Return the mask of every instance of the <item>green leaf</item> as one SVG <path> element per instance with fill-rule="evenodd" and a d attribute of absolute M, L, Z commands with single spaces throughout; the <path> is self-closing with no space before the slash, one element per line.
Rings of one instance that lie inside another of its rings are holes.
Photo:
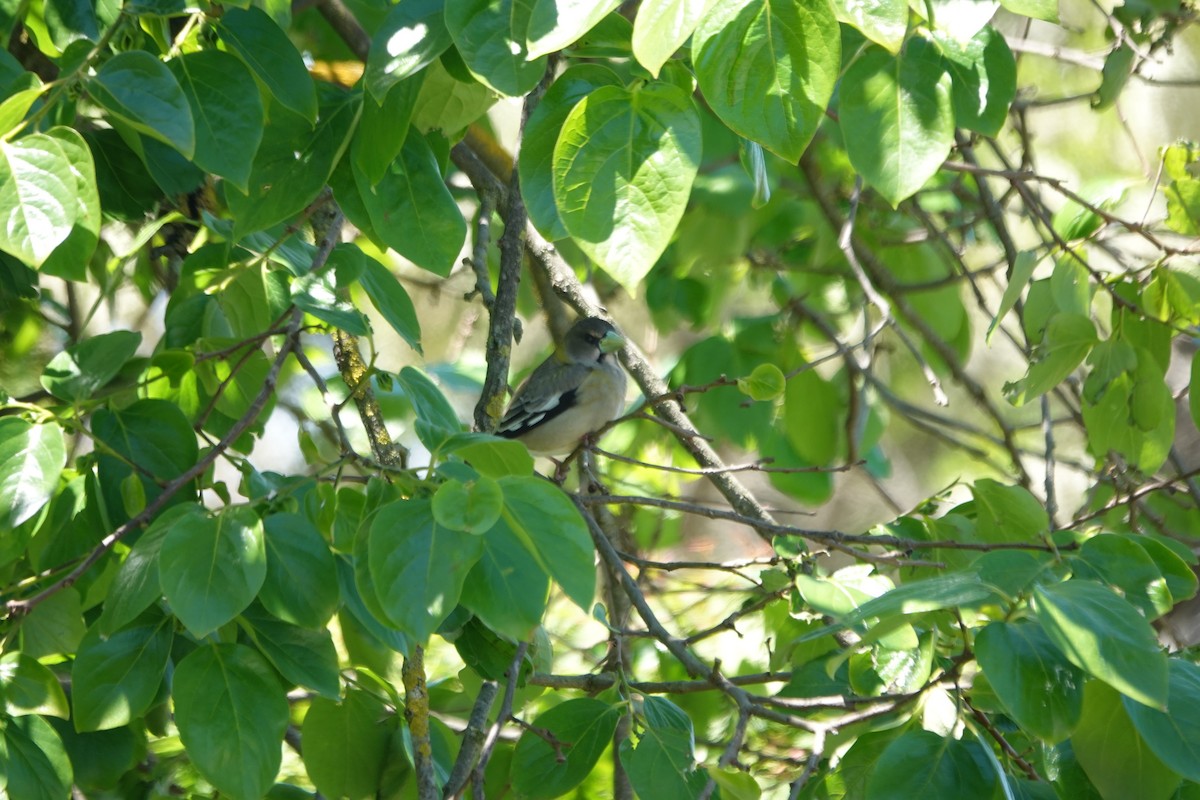
<path fill-rule="evenodd" d="M 304 765 L 308 775 L 318 790 L 327 797 L 342 797 L 351 800 L 374 800 L 378 795 L 382 769 L 387 755 L 391 728 L 386 722 L 390 714 L 381 702 L 368 691 L 349 689 L 341 703 L 319 697 L 314 699 L 304 719 L 301 741 Z"/>
<path fill-rule="evenodd" d="M 1162 651 L 1149 624 L 1131 605 L 1097 583 L 1079 579 L 1046 587 L 1036 587 L 1034 591 L 1034 610 L 1047 635 L 1072 663 L 1140 703 L 1157 708 L 1165 708 L 1168 690 L 1167 657 Z"/>
<path fill-rule="evenodd" d="M 1124 708 L 1141 737 L 1153 752 L 1166 766 L 1190 780 L 1200 782 L 1200 722 L 1192 712 L 1200 701 L 1200 669 L 1197 665 L 1179 658 L 1170 658 L 1169 663 L 1169 677 L 1167 711 L 1159 711 L 1122 697 Z"/>
<path fill-rule="evenodd" d="M 595 594 L 594 548 L 587 526 L 576 507 L 558 487 L 538 477 L 508 477 L 499 480 L 504 493 L 505 508 L 502 515 L 505 522 L 572 601 L 586 612 L 590 612 Z"/>
<path fill-rule="evenodd" d="M 951 36 L 939 36 L 936 41 L 946 59 L 953 82 L 953 100 L 956 124 L 989 136 L 997 136 L 1006 119 L 1008 110 L 1016 94 L 1016 65 L 1014 57 L 1003 36 L 988 25 L 964 43 Z"/>
<path fill-rule="evenodd" d="M 407 292 L 396 276 L 374 258 L 362 254 L 362 270 L 359 280 L 371 303 L 390 325 L 418 354 L 422 354 L 420 327 L 412 301 Z M 342 247 L 357 249 L 353 244 L 344 244 L 335 249 L 335 253 Z"/>
<path fill-rule="evenodd" d="M 482 541 L 480 537 L 446 528 L 436 523 L 429 499 L 411 499 L 393 502 L 380 509 L 370 527 L 368 550 L 370 573 L 384 611 L 393 625 L 420 642 L 426 641 L 458 603 L 464 580 L 482 551 Z"/>
<path fill-rule="evenodd" d="M 737 380 L 739 391 L 757 401 L 770 401 L 779 398 L 784 392 L 786 388 L 786 379 L 781 369 L 773 363 L 765 363 L 757 365 L 749 375 Z"/>
<path fill-rule="evenodd" d="M 83 639 L 72 668 L 72 697 L 75 729 L 82 732 L 113 729 L 126 725 L 144 714 L 156 697 L 168 664 L 173 636 L 173 619 L 160 613 L 104 639 L 100 625 L 93 625 Z"/>
<path fill-rule="evenodd" d="M 365 336 L 370 334 L 370 325 L 365 315 L 356 308 L 342 287 L 338 285 L 336 270 L 324 270 L 320 272 L 310 272 L 292 282 L 292 303 L 300 309 L 335 328 L 356 336 Z M 340 244 L 336 247 L 354 247 L 348 244 Z"/>
<path fill-rule="evenodd" d="M 854 0 L 834 0 L 834 7 L 838 20 L 854 27 L 870 40 L 882 46 L 892 53 L 898 53 L 903 44 L 908 25 L 908 4 L 899 0 L 867 0 L 867 2 L 854 2 Z"/>
<path fill-rule="evenodd" d="M 253 160 L 263 135 L 264 109 L 253 75 L 241 60 L 225 52 L 213 49 L 184 54 L 167 63 L 188 101 L 195 124 L 196 139 L 194 161 L 202 169 L 225 178 L 241 191 L 247 191 Z"/>
<path fill-rule="evenodd" d="M 112 380 L 130 358 L 134 355 L 142 340 L 141 332 L 119 330 L 90 337 L 68 348 L 54 357 L 44 369 L 41 379 L 42 386 L 55 397 L 73 403 L 93 399 L 98 391 Z"/>
<path fill-rule="evenodd" d="M 452 448 L 455 455 L 471 465 L 478 473 L 494 478 L 501 478 L 507 476 L 529 476 L 533 474 L 534 460 L 524 445 L 513 440 L 482 434 L 468 434 L 471 438 L 464 444 L 458 444 L 458 437 L 447 446 Z"/>
<path fill-rule="evenodd" d="M 76 41 L 97 42 L 100 38 L 100 24 L 94 4 L 86 0 L 47 0 L 43 6 L 44 19 L 54 44 L 61 50 L 66 50 L 71 43 Z"/>
<path fill-rule="evenodd" d="M 1053 23 L 1059 22 L 1058 11 L 1058 0 L 1001 0 L 1001 5 L 1007 10 L 1013 13 Z"/>
<path fill-rule="evenodd" d="M 24 89 L 10 95 L 0 103 L 0 134 L 7 135 L 16 130 L 25 119 L 31 107 L 46 91 L 46 87 L 38 81 L 33 87 Z"/>
<path fill-rule="evenodd" d="M 75 197 L 77 205 L 77 215 L 70 233 L 65 240 L 59 243 L 41 265 L 42 273 L 77 281 L 87 280 L 87 265 L 98 245 L 101 222 L 101 208 L 95 166 L 91 150 L 82 136 L 74 129 L 58 126 L 49 130 L 46 135 L 55 140 L 65 155 L 75 179 Z"/>
<path fill-rule="evenodd" d="M 869 48 L 851 64 L 841 82 L 839 106 L 839 121 L 850 162 L 866 181 L 894 206 L 922 188 L 937 171 L 949 153 L 954 140 L 954 117 L 951 95 L 951 79 L 936 48 L 925 39 L 917 37 L 909 40 L 900 54 L 896 57 L 877 47 Z"/>
<path fill-rule="evenodd" d="M 1132 75 L 1135 65 L 1135 50 L 1127 43 L 1123 43 L 1110 51 L 1105 59 L 1102 71 L 1102 81 L 1092 100 L 1092 107 L 1097 110 L 1107 109 L 1114 104 Z"/>
<path fill-rule="evenodd" d="M 976 507 L 977 530 L 981 539 L 987 542 L 1033 542 L 1049 533 L 1050 519 L 1045 507 L 1027 490 L 1020 486 L 1003 484 L 987 478 L 976 481 L 971 488 Z"/>
<path fill-rule="evenodd" d="M 330 698 L 337 698 L 341 689 L 337 654 L 330 632 L 326 628 L 312 629 L 299 627 L 276 619 L 265 613 L 256 605 L 244 612 L 243 619 L 249 627 L 248 634 L 261 652 L 288 682 Z"/>
<path fill-rule="evenodd" d="M 0 686 L 2 690 L 6 714 L 13 717 L 35 714 L 70 719 L 70 708 L 58 676 L 47 667 L 32 657 L 22 652 L 9 652 L 0 658 Z"/>
<path fill-rule="evenodd" d="M 1030 250 L 1023 250 L 1018 253 L 1010 275 L 1006 283 L 1003 295 L 995 316 L 986 333 L 985 341 L 989 343 L 992 335 L 1003 319 L 1014 306 L 1029 282 L 1036 267 L 1041 260 L 1035 252 Z"/>
<path fill-rule="evenodd" d="M 400 153 L 406 138 L 425 76 L 421 73 L 399 83 L 390 90 L 383 101 L 379 102 L 369 93 L 363 96 L 362 113 L 351 144 L 351 154 L 354 164 L 372 187 L 382 180 L 388 169 Z"/>
<path fill-rule="evenodd" d="M 67 454 L 61 428 L 52 423 L 34 425 L 18 417 L 0 418 L 0 528 L 9 531 L 34 516 L 52 497 L 58 485 L 61 472 L 66 463 Z"/>
<path fill-rule="evenodd" d="M 14 141 L 0 140 L 0 249 L 28 265 L 36 267 L 42 264 L 71 233 L 79 214 L 78 183 L 70 158 L 57 139 L 45 134 L 36 133 Z"/>
<path fill-rule="evenodd" d="M 263 525 L 267 566 L 265 578 L 259 596 L 264 606 L 279 619 L 309 628 L 323 628 L 338 607 L 339 602 L 334 559 L 328 545 L 308 517 L 293 512 L 267 515 Z"/>
<path fill-rule="evenodd" d="M 834 385 L 820 376 L 814 369 L 807 369 L 795 375 L 787 381 L 783 419 L 786 438 L 799 456 L 811 464 L 826 465 L 833 463 L 844 448 L 847 405 Z"/>
<path fill-rule="evenodd" d="M 432 510 L 436 521 L 447 528 L 478 534 L 486 533 L 499 519 L 503 505 L 503 496 L 498 483 L 491 478 L 481 475 L 467 483 L 453 479 L 445 481 L 434 494 L 432 500 Z"/>
<path fill-rule="evenodd" d="M 1074 754 L 1090 781 L 1104 798 L 1138 798 L 1142 800 L 1165 800 L 1172 797 L 1181 777 L 1161 761 L 1139 734 L 1122 704 L 1122 699 L 1115 689 L 1098 681 L 1089 681 L 1085 689 L 1083 715 L 1071 741 Z"/>
<path fill-rule="evenodd" d="M 620 86 L 620 80 L 612 70 L 599 64 L 573 64 L 561 74 L 549 88 L 530 116 L 525 126 L 518 158 L 521 194 L 525 202 L 530 219 L 538 230 L 551 241 L 566 238 L 569 234 L 560 217 L 554 196 L 553 168 L 554 160 L 554 149 L 564 122 L 579 101 L 601 86 Z"/>
<path fill-rule="evenodd" d="M 1095 570 L 1102 580 L 1120 590 L 1125 599 L 1141 611 L 1151 621 L 1170 611 L 1174 603 L 1164 577 L 1148 552 L 1132 539 L 1110 534 L 1100 534 L 1085 541 L 1079 551 L 1079 559 Z"/>
<path fill-rule="evenodd" d="M 245 8 L 230 8 L 220 18 L 218 29 L 222 40 L 232 52 L 242 59 L 266 89 L 271 99 L 311 122 L 317 119 L 318 105 L 315 87 L 301 56 L 286 34 L 266 13 L 256 6 Z"/>
<path fill-rule="evenodd" d="M 274 782 L 280 766 L 282 738 L 288 723 L 288 704 L 284 693 L 266 660 L 244 645 L 222 643 L 202 645 L 180 661 L 174 673 L 172 688 L 176 724 L 190 760 L 204 777 L 222 792 L 237 800 L 256 800 L 264 795 Z"/>
<path fill-rule="evenodd" d="M 693 800 L 707 783 L 707 774 L 697 768 L 693 750 L 693 735 L 690 724 L 686 730 L 675 726 L 661 727 L 650 724 L 639 737 L 635 746 L 632 739 L 627 739 L 620 744 L 620 760 L 637 795 L 665 800 Z M 647 702 L 660 699 L 648 696 Z"/>
<path fill-rule="evenodd" d="M 867 782 L 866 800 L 911 800 L 915 798 L 992 797 L 996 775 L 986 768 L 986 757 L 978 745 L 940 736 L 929 731 L 910 730 L 895 739 L 884 749 Z"/>
<path fill-rule="evenodd" d="M 841 621 L 847 625 L 855 625 L 874 617 L 884 618 L 952 608 L 975 606 L 995 597 L 994 591 L 988 586 L 981 583 L 977 574 L 972 571 L 947 573 L 930 578 L 903 584 L 861 604 Z"/>
<path fill-rule="evenodd" d="M 620 0 L 532 0 L 532 8 L 527 26 L 527 58 L 535 59 L 563 49 L 573 44 L 586 34 L 611 12 L 619 8 Z"/>
<path fill-rule="evenodd" d="M 28 715 L 7 721 L 3 732 L 2 749 L 5 755 L 4 775 L 6 779 L 5 796 L 25 800 L 61 800 L 70 796 L 73 779 L 72 766 L 59 736 L 47 722 L 37 715 Z"/>
<path fill-rule="evenodd" d="M 529 58 L 526 48 L 526 36 L 530 23 L 533 3 L 528 0 L 460 0 L 447 5 L 445 24 L 467 66 L 480 81 L 502 94 L 510 96 L 524 95 L 536 86 L 546 69 L 546 57 Z"/>
<path fill-rule="evenodd" d="M 1086 357 L 1098 340 L 1094 324 L 1088 316 L 1072 312 L 1063 312 L 1054 315 L 1046 329 L 1045 340 L 1038 350 L 1037 360 L 1030 366 L 1026 376 L 1015 384 L 1006 385 L 1005 390 L 1014 405 L 1020 406 L 1054 388 L 1071 374 Z"/>
<path fill-rule="evenodd" d="M 554 158 L 554 194 L 563 223 L 581 249 L 624 287 L 631 289 L 640 282 L 666 248 L 685 209 L 701 155 L 700 121 L 691 99 L 674 85 L 650 84 L 631 91 L 615 86 L 600 87 L 581 100 L 568 115 L 556 144 Z"/>
<path fill-rule="evenodd" d="M 376 233 L 384 243 L 419 266 L 443 277 L 447 276 L 455 264 L 466 238 L 466 224 L 459 208 L 445 183 L 436 157 L 424 136 L 410 130 L 398 158 L 375 185 L 356 168 L 354 177 Z"/>
<path fill-rule="evenodd" d="M 452 77 L 440 61 L 430 65 L 424 72 L 425 77 L 420 90 L 412 116 L 412 126 L 422 133 L 439 132 L 448 140 L 455 141 L 461 138 L 468 126 L 483 117 L 499 98 L 490 88 L 474 80 L 465 81 Z"/>
<path fill-rule="evenodd" d="M 87 630 L 82 615 L 82 599 L 78 591 L 66 588 L 38 604 L 28 616 L 24 618 L 20 627 L 19 647 L 25 654 L 39 659 L 49 656 L 62 656 L 77 652 L 79 644 Z"/>
<path fill-rule="evenodd" d="M 163 591 L 173 611 L 194 636 L 203 637 L 231 620 L 248 606 L 264 583 L 267 568 L 262 523 L 254 510 L 248 507 L 231 507 L 216 516 L 185 516 L 166 534 L 159 557 L 160 579 Z"/>
<path fill-rule="evenodd" d="M 760 144 L 789 162 L 796 163 L 822 121 L 839 74 L 841 60 L 839 27 L 830 0 L 801 3 L 776 3 L 763 0 L 719 0 L 696 29 L 692 42 L 692 58 L 703 97 L 721 120 L 737 133 Z"/>
<path fill-rule="evenodd" d="M 364 75 L 366 86 L 377 102 L 382 103 L 390 91 L 396 84 L 413 75 L 435 60 L 453 43 L 444 21 L 443 0 L 407 0 L 393 5 L 372 39 Z"/>
<path fill-rule="evenodd" d="M 536 717 L 532 722 L 535 729 L 549 732 L 562 746 L 555 748 L 545 738 L 527 730 L 518 741 L 513 757 L 512 773 L 515 791 L 528 800 L 549 800 L 568 793 L 586 779 L 610 742 L 621 714 L 620 709 L 595 698 L 573 698 L 565 701 Z"/>
<path fill-rule="evenodd" d="M 246 193 L 232 187 L 225 195 L 233 215 L 235 236 L 239 238 L 287 220 L 304 210 L 325 186 L 334 167 L 347 145 L 360 111 L 360 100 L 349 94 L 330 89 L 321 105 L 319 118 L 314 129 L 296 118 L 283 113 L 272 117 L 254 160 Z"/>
<path fill-rule="evenodd" d="M 687 41 L 716 0 L 647 0 L 639 5 L 634 24 L 632 42 L 633 52 L 639 63 L 657 78 L 662 67 Z"/>
<path fill-rule="evenodd" d="M 1033 622 L 993 622 L 977 634 L 975 641 L 976 656 L 986 678 L 1010 716 L 1025 730 L 1050 743 L 1062 742 L 1077 727 L 1082 711 L 1084 677 L 1082 672 L 1065 660 L 1041 627 Z"/>
<path fill-rule="evenodd" d="M 528 640 L 536 626 L 541 622 L 549 598 L 550 580 L 547 571 L 523 539 L 503 518 L 482 537 L 483 550 L 479 560 L 472 569 L 464 585 L 461 600 L 462 604 L 476 615 L 488 628 L 516 641 Z"/>
<path fill-rule="evenodd" d="M 413 367 L 405 366 L 397 376 L 399 387 L 412 404 L 417 417 L 417 435 L 424 445 L 432 450 L 441 446 L 448 438 L 463 428 L 454 409 L 439 389 L 424 373 Z"/>
<path fill-rule="evenodd" d="M 158 562 L 163 540 L 175 524 L 188 515 L 202 520 L 206 514 L 205 510 L 195 503 L 177 506 L 162 513 L 134 545 L 119 568 L 111 586 L 99 621 L 101 634 L 107 637 L 136 618 L 162 596 Z"/>
<path fill-rule="evenodd" d="M 129 50 L 117 54 L 103 64 L 86 86 L 88 92 L 100 106 L 138 131 L 173 147 L 187 159 L 192 159 L 196 145 L 195 128 L 189 102 L 175 77 L 163 62 L 144 50 Z"/>

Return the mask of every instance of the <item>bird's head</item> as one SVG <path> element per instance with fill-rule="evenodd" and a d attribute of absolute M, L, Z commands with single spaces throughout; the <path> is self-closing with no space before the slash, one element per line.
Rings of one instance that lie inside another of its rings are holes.
<path fill-rule="evenodd" d="M 564 338 L 564 351 L 569 361 L 578 362 L 598 361 L 605 355 L 615 352 L 625 345 L 626 341 L 608 321 L 594 317 L 589 317 L 580 320 L 573 325 Z"/>

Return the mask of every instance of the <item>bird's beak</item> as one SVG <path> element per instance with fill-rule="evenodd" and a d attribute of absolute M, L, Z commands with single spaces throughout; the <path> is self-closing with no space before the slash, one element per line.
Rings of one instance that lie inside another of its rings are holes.
<path fill-rule="evenodd" d="M 599 348 L 601 352 L 606 354 L 615 352 L 625 346 L 626 342 L 624 338 L 614 331 L 608 331 L 602 338 L 599 343 Z"/>

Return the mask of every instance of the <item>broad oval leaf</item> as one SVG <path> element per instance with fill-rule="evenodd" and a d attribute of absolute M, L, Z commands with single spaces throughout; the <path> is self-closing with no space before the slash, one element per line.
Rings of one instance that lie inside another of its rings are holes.
<path fill-rule="evenodd" d="M 87 280 L 87 266 L 98 244 L 102 219 L 95 165 L 91 149 L 80 133 L 72 128 L 57 126 L 46 132 L 63 151 L 75 179 L 75 195 L 77 215 L 70 233 L 65 240 L 59 243 L 41 265 L 42 273 L 76 281 Z"/>
<path fill-rule="evenodd" d="M 770 2 L 766 0 L 720 0 L 702 21 L 693 36 L 692 57 L 704 99 L 731 129 L 793 163 L 798 161 L 821 122 L 838 77 L 841 61 L 839 26 L 829 0 L 806 2 Z"/>
<path fill-rule="evenodd" d="M 58 676 L 54 672 L 34 658 L 22 652 L 10 652 L 0 658 L 0 687 L 3 691 L 5 712 L 12 718 L 32 714 L 57 717 L 64 720 L 70 718 L 70 707 Z"/>
<path fill-rule="evenodd" d="M 272 100 L 312 122 L 317 119 L 318 107 L 315 85 L 299 52 L 282 29 L 258 6 L 243 8 L 230 8 L 221 16 L 218 27 L 222 40 L 236 55 L 242 59 L 266 88 Z"/>
<path fill-rule="evenodd" d="M 609 85 L 621 85 L 618 76 L 611 70 L 599 64 L 576 64 L 564 71 L 549 88 L 530 116 L 525 126 L 518 158 L 520 188 L 531 222 L 550 241 L 566 238 L 568 233 L 560 218 L 554 196 L 553 168 L 554 148 L 563 124 L 577 103 L 597 88 Z"/>
<path fill-rule="evenodd" d="M 62 431 L 56 424 L 50 423 L 35 425 L 17 417 L 0 418 L 0 528 L 8 531 L 32 517 L 47 503 L 54 493 L 67 457 Z"/>
<path fill-rule="evenodd" d="M 163 62 L 144 50 L 129 50 L 116 55 L 104 63 L 93 78 L 86 84 L 87 90 L 100 106 L 138 131 L 171 146 L 187 159 L 192 159 L 195 148 L 195 129 L 190 104 L 175 77 Z"/>
<path fill-rule="evenodd" d="M 1109 684 L 1130 698 L 1154 708 L 1166 708 L 1168 692 L 1168 661 L 1147 621 L 1130 604 L 1099 584 L 1086 580 L 1074 579 L 1063 583 L 1034 589 L 1034 610 L 1048 636 L 1070 661 L 1091 675 Z"/>
<path fill-rule="evenodd" d="M 644 0 L 639 6 L 634 22 L 632 42 L 633 52 L 639 63 L 657 78 L 662 67 L 675 52 L 683 46 L 716 0 Z"/>
<path fill-rule="evenodd" d="M 243 645 L 222 643 L 201 646 L 180 661 L 174 673 L 172 685 L 176 724 L 191 761 L 206 779 L 236 800 L 259 800 L 274 783 L 281 761 L 281 744 L 288 722 L 288 706 L 285 694 L 269 665 L 258 653 Z"/>
<path fill-rule="evenodd" d="M 254 605 L 243 614 L 246 632 L 283 678 L 292 684 L 309 689 L 326 697 L 337 698 L 340 687 L 337 653 L 329 630 L 325 628 L 304 628 L 281 621 L 264 612 L 260 606 Z"/>
<path fill-rule="evenodd" d="M 525 539 L 502 517 L 482 538 L 483 550 L 479 560 L 472 569 L 463 587 L 461 603 L 472 612 L 490 629 L 515 641 L 527 641 L 541 621 L 549 599 L 550 579 L 546 568 L 528 548 Z"/>
<path fill-rule="evenodd" d="M 269 515 L 263 523 L 267 567 L 260 595 L 263 605 L 279 619 L 309 628 L 322 628 L 337 609 L 339 601 L 334 559 L 328 545 L 310 519 L 302 514 L 282 513 Z"/>
<path fill-rule="evenodd" d="M 214 49 L 188 53 L 167 62 L 188 101 L 195 124 L 196 137 L 194 163 L 203 169 L 228 180 L 240 190 L 246 191 L 254 157 L 263 136 L 264 110 L 255 78 L 243 61 L 228 53 Z"/>
<path fill-rule="evenodd" d="M 1200 706 L 1200 666 L 1179 658 L 1170 658 L 1169 663 L 1168 696 L 1167 711 L 1159 711 L 1123 697 L 1124 707 L 1138 732 L 1159 759 L 1172 769 L 1192 781 L 1200 782 L 1200 720 L 1193 711 Z"/>
<path fill-rule="evenodd" d="M 849 160 L 868 183 L 893 205 L 915 193 L 937 172 L 953 145 L 955 124 L 951 95 L 951 79 L 938 52 L 927 40 L 918 37 L 910 40 L 896 57 L 877 47 L 868 48 L 847 70 L 840 84 L 839 119 Z"/>
<path fill-rule="evenodd" d="M 163 591 L 174 612 L 194 636 L 203 637 L 228 622 L 248 606 L 264 583 L 267 569 L 262 523 L 252 508 L 234 507 L 214 516 L 191 516 L 183 518 L 166 534 L 159 557 L 160 579 Z"/>
<path fill-rule="evenodd" d="M 500 516 L 503 506 L 503 496 L 499 484 L 490 477 L 480 475 L 466 482 L 455 479 L 446 480 L 432 496 L 432 511 L 438 523 L 451 529 L 476 534 L 483 534 L 493 527 Z"/>
<path fill-rule="evenodd" d="M 600 87 L 580 101 L 567 117 L 555 147 L 553 181 L 555 198 L 563 223 L 579 247 L 606 270 L 614 279 L 632 291 L 666 248 L 685 209 L 701 155 L 700 120 L 690 97 L 672 84 L 651 84 L 631 91 L 617 86 Z"/>
<path fill-rule="evenodd" d="M 882 46 L 892 53 L 898 53 L 903 43 L 908 27 L 909 6 L 905 0 L 834 0 L 834 6 L 838 20 L 854 27 L 870 40 Z"/>
<path fill-rule="evenodd" d="M 986 769 L 986 757 L 978 745 L 940 736 L 929 731 L 918 730 L 905 732 L 886 747 L 875 764 L 866 786 L 866 800 L 912 800 L 916 798 L 978 798 L 991 797 L 995 784 L 995 774 Z"/>
<path fill-rule="evenodd" d="M 1114 688 L 1100 681 L 1089 681 L 1086 687 L 1081 721 L 1070 742 L 1075 756 L 1091 783 L 1104 799 L 1137 798 L 1141 800 L 1166 800 L 1175 796 L 1174 792 L 1180 781 L 1180 775 L 1161 761 L 1132 723 L 1119 694 Z"/>
<path fill-rule="evenodd" d="M 384 243 L 419 266 L 443 277 L 447 276 L 457 260 L 466 238 L 466 223 L 458 206 L 445 183 L 435 154 L 424 136 L 411 130 L 406 136 L 398 158 L 374 186 L 356 165 L 354 172 L 359 192 L 376 233 Z"/>
<path fill-rule="evenodd" d="M 524 95 L 535 87 L 546 70 L 546 57 L 529 59 L 526 47 L 526 36 L 532 10 L 530 0 L 457 0 L 447 5 L 445 23 L 459 52 L 472 73 L 483 83 L 504 95 L 513 96 Z"/>
<path fill-rule="evenodd" d="M 0 744 L 5 755 L 4 774 L 6 780 L 5 797 L 26 800 L 60 800 L 70 796 L 73 780 L 72 765 L 61 739 L 48 722 L 37 715 L 26 715 L 7 721 Z"/>
<path fill-rule="evenodd" d="M 370 573 L 384 612 L 395 626 L 418 641 L 424 643 L 457 605 L 467 573 L 478 559 L 482 548 L 481 538 L 468 533 L 451 530 L 436 523 L 429 499 L 410 499 L 391 503 L 380 508 L 370 527 L 368 548 Z"/>
<path fill-rule="evenodd" d="M 620 6 L 620 0 L 532 0 L 532 8 L 527 30 L 528 59 L 538 58 L 568 47 L 584 36 L 606 16 Z"/>
<path fill-rule="evenodd" d="M 283 112 L 272 117 L 257 151 L 248 181 L 248 192 L 232 189 L 226 193 L 227 202 L 235 216 L 234 233 L 238 237 L 267 228 L 300 213 L 321 191 L 348 142 L 359 114 L 361 99 L 350 93 L 331 88 L 324 94 L 315 130 L 305 121 Z"/>
<path fill-rule="evenodd" d="M 353 800 L 371 800 L 378 796 L 380 780 L 391 734 L 387 709 L 379 699 L 367 691 L 350 689 L 341 702 L 319 697 L 314 699 L 304 719 L 301 736 L 303 760 L 308 775 L 317 789 L 328 797 L 344 797 Z"/>
<path fill-rule="evenodd" d="M 975 645 L 977 659 L 989 683 L 1010 715 L 1021 727 L 1047 742 L 1056 743 L 1068 737 L 1078 724 L 1082 710 L 1084 677 L 1081 671 L 1065 659 L 1040 626 L 1031 622 L 1011 623 L 993 622 L 977 634 Z"/>
<path fill-rule="evenodd" d="M 173 619 L 159 612 L 104 639 L 100 625 L 93 625 L 83 639 L 72 668 L 72 696 L 75 728 L 79 731 L 107 730 L 123 726 L 142 716 L 156 697 L 166 669 L 173 639 Z"/>
<path fill-rule="evenodd" d="M 397 334 L 401 336 L 418 354 L 422 353 L 420 326 L 412 300 L 396 276 L 374 258 L 363 254 L 363 269 L 359 280 L 371 303 Z M 338 246 L 358 249 L 350 243 Z"/>
<path fill-rule="evenodd" d="M 586 778 L 609 744 L 621 714 L 620 709 L 595 698 L 576 698 L 565 701 L 535 718 L 531 724 L 538 729 L 550 732 L 558 742 L 567 743 L 561 749 L 553 747 L 545 737 L 528 730 L 518 742 L 513 757 L 512 771 L 514 787 L 520 796 L 532 800 L 549 800 L 569 792 Z"/>
<path fill-rule="evenodd" d="M 14 141 L 0 141 L 0 249 L 30 266 L 39 267 L 71 233 L 79 212 L 77 180 L 68 155 L 56 139 L 46 134 L 36 133 Z"/>
<path fill-rule="evenodd" d="M 538 477 L 507 477 L 499 481 L 504 493 L 505 508 L 503 518 L 523 544 L 574 603 L 586 612 L 590 612 L 595 592 L 595 552 L 587 526 L 576 507 L 558 487 Z"/>
<path fill-rule="evenodd" d="M 87 338 L 56 355 L 44 369 L 41 381 L 43 387 L 55 397 L 75 403 L 93 398 L 96 392 L 116 376 L 124 365 L 135 353 L 142 340 L 141 332 L 117 330 Z"/>
<path fill-rule="evenodd" d="M 372 40 L 364 75 L 367 88 L 376 101 L 382 103 L 393 86 L 416 73 L 435 60 L 453 43 L 444 21 L 444 0 L 407 0 L 393 5 Z"/>

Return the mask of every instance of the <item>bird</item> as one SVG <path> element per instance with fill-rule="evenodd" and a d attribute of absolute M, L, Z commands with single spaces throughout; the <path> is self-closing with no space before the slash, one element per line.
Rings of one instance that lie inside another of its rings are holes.
<path fill-rule="evenodd" d="M 560 347 L 537 367 L 516 391 L 496 431 L 499 436 L 521 441 L 532 454 L 551 456 L 569 454 L 583 439 L 619 416 L 624 409 L 626 376 L 615 354 L 627 343 L 610 322 L 597 317 L 586 317 L 576 322 L 567 332 Z"/>

